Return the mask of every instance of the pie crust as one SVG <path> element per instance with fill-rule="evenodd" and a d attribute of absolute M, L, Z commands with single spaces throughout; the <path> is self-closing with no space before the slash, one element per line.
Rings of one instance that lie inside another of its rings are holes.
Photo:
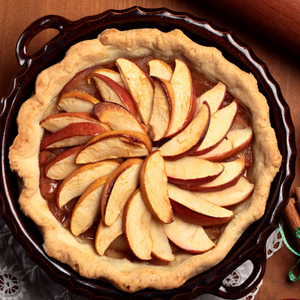
<path fill-rule="evenodd" d="M 20 109 L 17 120 L 19 132 L 9 152 L 10 167 L 22 180 L 19 203 L 24 214 L 33 220 L 38 227 L 44 239 L 43 247 L 49 256 L 69 265 L 83 277 L 108 281 L 122 291 L 133 292 L 148 288 L 160 290 L 177 288 L 194 276 L 211 268 L 221 262 L 248 226 L 262 217 L 264 213 L 271 183 L 279 169 L 281 162 L 281 157 L 277 144 L 277 140 L 269 118 L 269 108 L 265 97 L 260 93 L 254 76 L 243 71 L 223 57 L 220 51 L 215 48 L 202 46 L 192 41 L 179 30 L 164 33 L 156 29 L 138 29 L 126 31 L 119 31 L 115 29 L 108 29 L 101 33 L 96 39 L 83 41 L 71 47 L 62 61 L 43 71 L 37 78 L 34 95 L 24 103 Z M 114 61 L 119 57 L 133 58 L 151 55 L 167 62 L 175 58 L 189 61 L 199 73 L 203 74 L 213 83 L 220 81 L 226 85 L 230 94 L 250 112 L 255 139 L 253 146 L 254 163 L 251 181 L 255 184 L 254 192 L 250 197 L 236 206 L 234 210 L 235 215 L 221 235 L 215 248 L 203 254 L 194 255 L 187 253 L 176 254 L 176 260 L 165 266 L 152 265 L 142 261 L 132 262 L 126 259 L 117 259 L 98 255 L 92 245 L 81 243 L 57 221 L 48 208 L 47 202 L 41 196 L 39 186 L 39 159 L 40 143 L 43 136 L 43 129 L 39 124 L 55 101 L 63 86 L 80 71 L 96 65 L 103 65 Z"/>

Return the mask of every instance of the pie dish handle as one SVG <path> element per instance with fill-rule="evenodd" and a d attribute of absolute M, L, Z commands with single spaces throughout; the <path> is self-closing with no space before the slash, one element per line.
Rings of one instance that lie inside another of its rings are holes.
<path fill-rule="evenodd" d="M 263 278 L 265 272 L 266 266 L 266 252 L 265 247 L 263 247 L 248 259 L 253 263 L 253 269 L 251 274 L 249 276 L 241 285 L 231 286 L 225 286 L 223 282 L 220 288 L 214 294 L 222 298 L 227 299 L 239 299 L 246 296 L 250 293 L 255 291 L 256 288 Z"/>
<path fill-rule="evenodd" d="M 59 33 L 51 40 L 57 40 L 65 33 L 66 29 L 72 25 L 71 21 L 61 16 L 57 15 L 48 15 L 38 19 L 26 28 L 19 38 L 17 42 L 16 49 L 16 54 L 19 65 L 22 66 L 28 61 L 38 57 L 47 50 L 47 44 L 41 49 L 31 56 L 28 52 L 28 48 L 31 41 L 34 37 L 44 30 L 49 29 L 56 29 Z"/>

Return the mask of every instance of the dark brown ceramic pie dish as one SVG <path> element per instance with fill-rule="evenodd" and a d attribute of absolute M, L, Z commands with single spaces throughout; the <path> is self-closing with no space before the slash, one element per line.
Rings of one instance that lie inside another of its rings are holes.
<path fill-rule="evenodd" d="M 20 37 L 16 49 L 18 61 L 20 66 L 19 71 L 13 81 L 12 88 L 8 96 L 2 99 L 0 103 L 1 157 L 1 178 L 0 187 L 3 218 L 10 228 L 15 238 L 25 249 L 32 260 L 37 264 L 49 275 L 51 279 L 67 287 L 71 292 L 82 295 L 91 299 L 192 299 L 202 294 L 208 293 L 229 299 L 241 298 L 253 290 L 261 280 L 264 274 L 266 263 L 265 244 L 268 237 L 278 225 L 283 210 L 287 203 L 290 188 L 294 175 L 296 150 L 295 145 L 294 130 L 288 107 L 282 96 L 278 85 L 271 76 L 266 66 L 255 56 L 250 48 L 235 37 L 228 31 L 215 27 L 205 20 L 199 19 L 187 14 L 172 12 L 166 9 L 158 9 L 152 10 L 136 7 L 121 11 L 108 11 L 96 16 L 89 17 L 73 22 L 59 16 L 46 16 L 38 20 L 29 26 Z M 260 90 L 268 100 L 272 125 L 276 132 L 280 150 L 283 158 L 282 167 L 273 182 L 264 217 L 247 229 L 225 259 L 218 265 L 206 272 L 197 276 L 185 283 L 182 287 L 167 291 L 144 290 L 133 294 L 126 294 L 116 289 L 109 284 L 101 281 L 89 280 L 81 277 L 69 267 L 47 256 L 42 247 L 42 238 L 34 223 L 23 215 L 19 208 L 18 199 L 17 179 L 10 170 L 8 160 L 8 149 L 17 134 L 17 129 L 15 121 L 21 104 L 29 98 L 34 88 L 36 76 L 44 69 L 61 60 L 69 47 L 79 41 L 94 38 L 103 30 L 112 27 L 122 30 L 146 27 L 153 27 L 166 31 L 176 28 L 180 29 L 189 37 L 197 43 L 218 48 L 228 60 L 234 63 L 244 70 L 253 74 L 258 81 Z M 228 287 L 222 286 L 222 281 L 241 264 L 248 260 L 252 261 L 254 267 L 250 277 L 241 285 L 237 287 Z M 30 56 L 27 51 L 30 41 L 40 32 L 50 27 L 58 30 L 59 34 L 45 45 L 40 51 Z"/>

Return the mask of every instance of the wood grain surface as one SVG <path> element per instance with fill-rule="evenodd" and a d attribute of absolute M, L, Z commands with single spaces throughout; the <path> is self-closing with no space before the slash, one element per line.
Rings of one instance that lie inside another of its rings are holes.
<path fill-rule="evenodd" d="M 300 57 L 272 39 L 255 30 L 251 26 L 239 21 L 238 16 L 234 17 L 234 11 L 231 16 L 225 12 L 229 7 L 223 7 L 224 11 L 212 5 L 213 1 L 207 0 L 212 3 L 203 1 L 183 0 L 108 0 L 95 1 L 77 0 L 72 1 L 50 0 L 46 1 L 29 0 L 25 1 L 13 0 L 0 0 L 0 24 L 1 28 L 0 43 L 0 97 L 7 95 L 12 78 L 18 69 L 18 65 L 15 55 L 15 48 L 18 38 L 26 27 L 38 18 L 46 15 L 55 14 L 63 16 L 71 20 L 76 20 L 86 16 L 94 15 L 109 9 L 124 9 L 137 5 L 147 8 L 154 8 L 165 7 L 171 10 L 182 12 L 187 12 L 195 16 L 209 20 L 217 26 L 231 30 L 240 40 L 251 46 L 254 52 L 268 67 L 271 74 L 279 84 L 283 95 L 290 108 L 292 117 L 296 131 L 296 144 L 299 149 L 300 139 L 299 133 L 300 127 Z M 288 276 L 289 271 L 298 260 L 283 244 L 281 249 L 267 261 L 267 268 L 262 285 L 255 299 L 259 300 L 272 299 L 276 300 L 288 298 L 300 298 L 300 281 L 293 283 L 289 281 Z M 48 40 L 55 36 L 57 32 L 49 29 L 42 32 L 32 40 L 29 50 L 33 53 L 40 49 Z M 285 11 L 287 19 L 294 18 L 295 9 L 299 10 L 300 5 L 295 1 L 290 1 L 290 7 L 288 1 L 284 0 L 287 6 Z M 300 186 L 299 168 L 300 160 L 298 157 L 296 164 L 297 173 L 293 186 Z M 299 44 L 299 31 L 288 31 L 293 36 Z M 243 0 L 234 0 L 238 6 Z M 256 14 L 254 9 L 246 13 Z M 284 226 L 285 230 L 289 236 L 288 227 Z M 294 194 L 293 187 L 290 195 Z M 300 272 L 300 268 L 294 272 Z M 228 0 L 223 3 L 232 2 Z M 259 26 L 255 27 L 260 30 Z M 274 2 L 282 2 L 278 0 Z"/>
<path fill-rule="evenodd" d="M 232 16 L 249 25 L 255 29 L 265 34 L 269 37 L 290 49 L 299 55 L 300 53 L 300 20 L 299 16 L 300 12 L 300 6 L 299 1 L 295 0 L 242 0 L 206 0 L 210 3 L 223 10 Z"/>

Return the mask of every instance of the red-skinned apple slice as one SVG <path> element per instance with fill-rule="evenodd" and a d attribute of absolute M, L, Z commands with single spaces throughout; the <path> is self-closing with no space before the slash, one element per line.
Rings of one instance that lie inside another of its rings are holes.
<path fill-rule="evenodd" d="M 137 189 L 128 200 L 124 209 L 123 220 L 123 229 L 125 236 L 132 251 L 139 259 L 144 260 L 150 260 L 151 258 L 152 245 L 151 232 L 151 213 L 147 208 L 144 202 L 141 194 L 140 189 Z"/>
<path fill-rule="evenodd" d="M 172 111 L 174 107 L 175 96 L 173 87 L 169 82 L 163 79 L 152 77 L 155 89 L 154 90 L 154 95 L 152 111 L 150 119 L 148 126 L 148 134 L 153 141 L 157 141 L 162 139 L 166 134 L 172 121 L 173 116 Z"/>
<path fill-rule="evenodd" d="M 67 113 L 62 113 L 51 115 L 47 117 L 40 122 L 40 125 L 45 129 L 52 133 L 57 131 L 73 123 L 85 123 L 89 122 L 92 123 L 99 124 L 99 120 L 92 114 L 91 113 L 77 112 L 65 112 Z"/>
<path fill-rule="evenodd" d="M 226 85 L 221 82 L 217 82 L 219 83 L 216 85 L 211 89 L 206 92 L 196 99 L 196 105 L 195 116 L 199 112 L 204 102 L 207 102 L 209 105 L 211 110 L 211 114 L 213 114 L 222 107 L 222 105 L 224 101 L 227 89 Z"/>
<path fill-rule="evenodd" d="M 45 149 L 54 148 L 71 147 L 85 144 L 89 141 L 94 137 L 102 133 L 107 132 L 107 128 L 100 124 L 92 123 L 72 123 L 68 125 L 60 130 L 45 136 L 42 140 L 40 147 L 41 151 Z"/>
<path fill-rule="evenodd" d="M 95 237 L 95 248 L 98 254 L 103 256 L 106 250 L 114 240 L 123 234 L 123 209 L 120 214 L 115 221 L 111 226 L 106 226 L 103 221 L 103 218 L 100 222 L 97 228 L 96 234 Z"/>
<path fill-rule="evenodd" d="M 103 75 L 108 77 L 120 85 L 124 88 L 125 88 L 125 86 L 119 73 L 118 72 L 111 69 L 103 68 L 96 70 L 90 75 L 93 75 L 95 73 Z"/>
<path fill-rule="evenodd" d="M 67 203 L 74 198 L 80 196 L 91 183 L 98 178 L 104 176 L 108 175 L 116 169 L 120 164 L 117 160 L 106 160 L 93 164 L 87 164 L 77 169 L 64 179 L 58 189 L 56 199 L 57 204 L 58 208 L 61 208 Z"/>
<path fill-rule="evenodd" d="M 89 142 L 85 146 L 78 155 L 75 162 L 80 164 L 85 163 L 95 162 L 111 158 L 121 158 L 138 157 L 147 156 L 151 152 L 152 148 L 152 143 L 148 136 L 139 132 L 126 130 L 114 130 L 99 135 L 94 138 Z"/>
<path fill-rule="evenodd" d="M 131 158 L 133 159 L 128 159 L 112 172 L 108 178 L 103 191 L 102 196 L 101 203 L 101 207 L 102 219 L 105 225 L 110 226 L 113 224 L 123 209 L 127 201 L 131 195 L 137 188 L 139 185 L 139 178 L 140 170 L 143 160 L 138 158 Z"/>
<path fill-rule="evenodd" d="M 115 103 L 103 102 L 95 105 L 93 112 L 98 118 L 101 123 L 109 126 L 113 130 L 128 130 L 137 131 L 147 135 L 147 131 L 144 125 L 132 114 L 125 108 Z"/>
<path fill-rule="evenodd" d="M 248 125 L 240 115 L 238 115 L 232 127 L 228 133 L 226 137 L 217 147 L 203 155 L 197 156 L 212 161 L 224 161 L 236 155 L 243 150 L 249 145 L 251 141 L 253 136 L 253 132 L 252 127 L 248 126 Z"/>
<path fill-rule="evenodd" d="M 70 149 L 66 150 L 52 159 L 47 165 L 45 169 L 45 173 L 46 177 L 55 180 L 62 180 L 65 178 L 78 168 L 81 166 L 75 163 L 78 154 L 83 147 L 85 145 L 80 145 L 80 146 L 70 148 Z"/>
<path fill-rule="evenodd" d="M 97 179 L 90 184 L 82 194 L 76 204 L 72 212 L 70 223 L 70 229 L 73 235 L 78 236 L 90 228 L 99 216 L 100 212 L 100 204 L 103 188 L 108 176 L 104 176 Z"/>
<path fill-rule="evenodd" d="M 169 239 L 176 245 L 180 248 L 190 253 L 195 254 L 199 254 L 204 253 L 214 248 L 215 245 L 205 232 L 202 226 L 185 222 L 178 217 L 174 217 L 174 222 L 170 224 L 163 224 L 164 231 Z"/>
<path fill-rule="evenodd" d="M 231 104 L 219 110 L 212 115 L 211 116 L 209 127 L 206 135 L 203 141 L 197 150 L 192 154 L 198 156 L 206 153 L 210 151 L 214 148 L 218 146 L 226 136 L 233 124 L 237 114 L 238 108 L 238 104 L 235 99 Z"/>
<path fill-rule="evenodd" d="M 168 141 L 159 148 L 160 151 L 165 160 L 176 160 L 192 153 L 196 150 L 205 138 L 209 126 L 210 120 L 210 112 L 209 107 L 206 103 L 202 108 L 199 113 L 189 124 L 186 128 Z"/>
<path fill-rule="evenodd" d="M 152 109 L 154 92 L 154 86 L 148 74 L 132 61 L 124 58 L 119 58 L 116 60 L 116 64 L 119 70 L 122 79 L 127 89 L 131 95 L 133 100 L 135 103 L 139 116 L 144 124 L 148 125 Z"/>
<path fill-rule="evenodd" d="M 148 62 L 149 70 L 149 75 L 163 79 L 167 81 L 170 81 L 172 77 L 173 73 L 173 71 L 171 67 L 165 62 L 161 60 L 157 59 L 153 59 Z"/>
<path fill-rule="evenodd" d="M 205 199 L 210 202 L 220 206 L 225 207 L 234 205 L 243 201 L 249 197 L 253 191 L 254 187 L 254 184 L 250 183 L 246 178 L 242 176 L 234 186 L 233 184 L 233 186 L 220 191 L 206 192 L 193 192 L 194 195 L 201 198 Z"/>
<path fill-rule="evenodd" d="M 173 87 L 175 96 L 174 107 L 172 111 L 172 121 L 168 131 L 165 137 L 171 137 L 183 130 L 187 126 L 191 120 L 193 118 L 196 106 L 196 100 L 194 87 L 192 78 L 191 73 L 187 65 L 182 61 L 178 59 L 175 59 L 175 68 L 171 79 L 171 83 Z"/>
<path fill-rule="evenodd" d="M 189 185 L 189 186 L 202 184 L 207 183 L 217 178 L 224 170 L 224 166 L 220 163 L 214 163 L 207 160 L 196 157 L 187 156 L 175 161 L 165 161 L 165 167 L 167 176 L 169 182 L 176 184 L 183 185 Z"/>
<path fill-rule="evenodd" d="M 214 148 L 210 151 L 202 155 L 196 156 L 194 157 L 196 157 L 209 160 L 210 161 L 223 161 L 223 159 L 219 159 L 223 154 L 224 153 L 230 152 L 232 149 L 232 143 L 226 138 L 224 138 L 218 146 Z"/>
<path fill-rule="evenodd" d="M 224 167 L 224 171 L 214 180 L 208 183 L 196 186 L 181 185 L 179 186 L 183 188 L 192 191 L 198 191 L 205 192 L 220 191 L 226 188 L 228 188 L 236 184 L 240 178 L 243 174 L 245 167 L 245 160 L 244 156 L 240 156 L 240 157 L 233 161 L 225 162 L 222 163 Z"/>
<path fill-rule="evenodd" d="M 90 76 L 93 78 L 96 85 L 104 101 L 116 103 L 124 107 L 132 113 L 135 117 L 137 116 L 137 112 L 135 104 L 131 96 L 126 89 L 116 82 L 110 78 L 104 75 L 96 73 L 92 73 Z"/>
<path fill-rule="evenodd" d="M 157 219 L 152 217 L 151 222 L 151 228 L 152 250 L 152 256 L 161 260 L 170 262 L 175 260 L 175 256 L 172 252 L 171 245 L 170 247 L 169 241 L 163 229 L 163 223 Z"/>
<path fill-rule="evenodd" d="M 165 171 L 164 159 L 162 157 L 159 151 L 155 151 L 148 155 L 143 164 L 141 169 L 140 176 L 140 187 L 143 199 L 144 199 L 145 203 L 154 216 L 164 223 L 170 223 L 173 221 L 173 217 L 172 208 L 170 204 L 168 193 L 167 181 L 167 177 Z"/>
<path fill-rule="evenodd" d="M 174 214 L 178 216 L 186 222 L 198 225 L 205 226 L 215 226 L 223 224 L 229 222 L 233 217 L 233 212 L 229 210 L 214 204 L 200 197 L 196 196 L 191 192 L 187 190 L 182 189 L 172 184 L 168 184 L 168 189 L 170 200 Z"/>
<path fill-rule="evenodd" d="M 71 112 L 83 112 L 92 113 L 93 106 L 99 102 L 100 101 L 96 98 L 87 93 L 86 93 L 79 91 L 69 91 L 69 92 L 62 94 L 62 95 L 58 101 L 57 106 L 58 109 L 62 111 Z"/>

